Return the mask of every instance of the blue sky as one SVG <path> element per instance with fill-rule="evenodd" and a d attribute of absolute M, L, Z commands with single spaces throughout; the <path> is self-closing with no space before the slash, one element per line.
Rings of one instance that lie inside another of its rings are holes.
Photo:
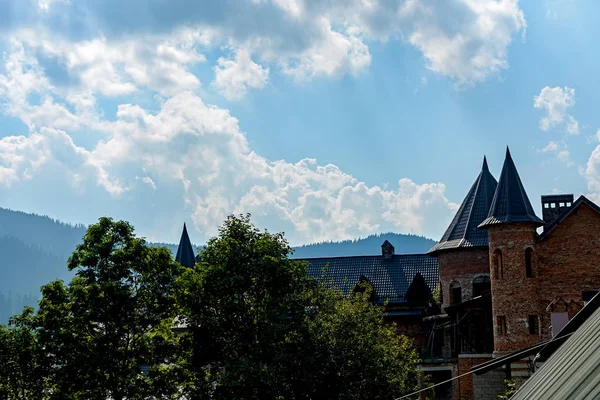
<path fill-rule="evenodd" d="M 599 5 L 589 0 L 550 0 L 535 2 L 468 0 L 435 1 L 385 0 L 234 0 L 202 2 L 177 0 L 171 2 L 132 0 L 124 1 L 0 0 L 0 206 L 48 215 L 65 221 L 91 223 L 104 214 L 133 222 L 138 233 L 154 240 L 177 242 L 183 221 L 187 221 L 193 241 L 201 243 L 214 234 L 227 213 L 251 212 L 258 227 L 285 232 L 292 244 L 352 238 L 382 231 L 409 232 L 439 238 L 478 173 L 485 154 L 496 178 L 502 166 L 505 147 L 509 145 L 531 200 L 539 213 L 539 195 L 562 191 L 600 200 L 600 118 L 595 109 L 600 83 L 596 76 L 599 55 L 593 51 L 600 30 L 594 20 Z"/>

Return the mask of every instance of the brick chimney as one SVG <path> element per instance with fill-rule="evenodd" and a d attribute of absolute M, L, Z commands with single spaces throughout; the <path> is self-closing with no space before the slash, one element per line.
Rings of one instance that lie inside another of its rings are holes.
<path fill-rule="evenodd" d="M 569 208 L 570 208 L 573 203 L 574 198 L 573 194 L 559 194 L 555 195 L 545 195 L 541 196 L 542 208 L 542 212 L 543 220 L 546 227 L 553 222 Z"/>
<path fill-rule="evenodd" d="M 381 247 L 382 247 L 382 256 L 386 259 L 391 259 L 394 254 L 395 250 L 393 245 L 387 240 L 385 240 Z"/>

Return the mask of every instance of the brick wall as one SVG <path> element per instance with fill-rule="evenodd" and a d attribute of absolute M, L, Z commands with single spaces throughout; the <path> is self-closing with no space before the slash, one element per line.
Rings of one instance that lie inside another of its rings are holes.
<path fill-rule="evenodd" d="M 570 318 L 583 306 L 582 295 L 582 290 L 600 290 L 600 214 L 583 203 L 568 217 L 553 229 L 547 237 L 539 241 L 536 247 L 540 287 L 540 300 L 542 336 L 545 340 L 551 337 L 550 312 L 546 311 L 547 306 L 557 297 L 561 297 L 568 305 L 567 310 Z"/>
<path fill-rule="evenodd" d="M 481 375 L 477 375 L 473 374 L 473 400 L 484 400 L 497 399 L 499 394 L 503 394 L 505 389 L 504 381 L 506 378 L 506 371 L 500 368 Z"/>
<path fill-rule="evenodd" d="M 472 367 L 491 360 L 493 355 L 464 355 L 460 354 L 458 360 L 458 367 L 457 372 L 458 376 L 470 372 Z M 473 378 L 474 374 L 470 374 L 456 380 L 458 388 L 458 397 L 454 397 L 462 400 L 470 400 L 474 399 L 474 382 Z"/>
<path fill-rule="evenodd" d="M 452 282 L 456 281 L 460 282 L 462 294 L 462 301 L 467 300 L 472 298 L 472 282 L 475 277 L 482 274 L 489 275 L 489 257 L 487 248 L 473 248 L 469 249 L 461 249 L 445 251 L 438 254 L 439 273 L 442 290 L 443 303 L 443 307 L 450 305 L 450 298 L 449 287 Z"/>
<path fill-rule="evenodd" d="M 492 307 L 494 330 L 494 354 L 506 353 L 528 347 L 540 341 L 540 334 L 530 334 L 529 325 L 529 315 L 541 316 L 541 310 L 538 286 L 540 281 L 538 268 L 537 251 L 533 253 L 532 262 L 533 278 L 526 277 L 525 258 L 525 252 L 527 248 L 535 248 L 536 242 L 536 226 L 529 223 L 519 223 L 517 224 L 504 224 L 497 226 L 492 226 L 488 229 L 489 251 L 491 270 Z M 497 249 L 502 252 L 502 270 L 500 279 L 495 276 L 496 254 Z M 504 317 L 506 322 L 506 334 L 499 335 L 498 317 Z"/>

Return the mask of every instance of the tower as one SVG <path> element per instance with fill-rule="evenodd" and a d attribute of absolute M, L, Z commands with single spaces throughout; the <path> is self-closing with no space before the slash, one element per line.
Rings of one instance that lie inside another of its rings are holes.
<path fill-rule="evenodd" d="M 451 223 L 438 243 L 427 252 L 429 254 L 438 256 L 440 283 L 442 290 L 443 308 L 480 295 L 481 287 L 474 285 L 476 279 L 489 282 L 488 238 L 486 231 L 477 229 L 478 225 L 486 218 L 497 186 L 497 181 L 490 173 L 486 158 L 484 157 L 482 168 L 478 176 L 463 201 Z"/>
<path fill-rule="evenodd" d="M 193 248 L 187 232 L 186 224 L 184 223 L 183 231 L 181 237 L 178 248 L 176 256 L 175 261 L 179 262 L 181 265 L 189 268 L 193 268 L 195 264 L 195 258 Z"/>
<path fill-rule="evenodd" d="M 494 334 L 494 353 L 499 354 L 521 349 L 538 343 L 540 339 L 540 320 L 541 310 L 538 291 L 535 248 L 537 236 L 536 229 L 545 223 L 535 214 L 522 183 L 508 148 L 507 148 L 505 161 L 487 218 L 478 227 L 486 230 L 488 234 Z"/>

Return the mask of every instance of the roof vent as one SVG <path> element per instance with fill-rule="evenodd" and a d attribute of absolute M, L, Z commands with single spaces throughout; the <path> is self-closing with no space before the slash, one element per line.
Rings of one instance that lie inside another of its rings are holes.
<path fill-rule="evenodd" d="M 386 259 L 392 258 L 392 257 L 395 253 L 394 254 L 395 251 L 394 246 L 387 240 L 385 240 L 381 247 L 382 247 L 382 256 Z"/>
<path fill-rule="evenodd" d="M 550 224 L 554 221 L 568 209 L 570 208 L 573 203 L 574 198 L 573 194 L 559 194 L 555 195 L 545 195 L 541 196 L 542 208 L 542 214 L 544 222 L 546 226 Z"/>

